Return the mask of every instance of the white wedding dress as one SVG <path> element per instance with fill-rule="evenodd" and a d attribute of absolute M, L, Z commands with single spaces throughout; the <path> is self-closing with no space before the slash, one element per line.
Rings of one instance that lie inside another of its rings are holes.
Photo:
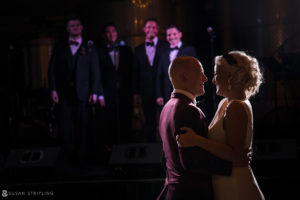
<path fill-rule="evenodd" d="M 214 200 L 264 200 L 264 197 L 259 187 L 255 177 L 250 166 L 238 167 L 240 168 L 233 167 L 232 172 L 232 176 L 227 176 L 213 175 L 212 180 L 214 192 Z M 220 102 L 219 107 L 209 127 L 209 132 L 208 136 L 210 139 L 225 143 L 226 141 L 226 137 L 225 132 L 223 128 L 223 123 L 224 115 L 218 113 L 225 113 L 222 110 L 228 103 L 226 99 L 225 99 Z M 249 120 L 247 132 L 246 143 L 246 149 L 252 145 L 253 127 L 252 107 L 249 101 L 243 101 L 244 108 L 247 112 Z"/>

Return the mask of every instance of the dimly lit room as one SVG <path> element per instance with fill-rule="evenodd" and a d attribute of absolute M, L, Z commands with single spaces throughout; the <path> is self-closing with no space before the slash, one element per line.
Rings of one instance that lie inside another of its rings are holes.
<path fill-rule="evenodd" d="M 0 33 L 2 40 L 1 48 L 0 99 L 0 196 L 5 199 L 61 199 L 66 198 L 152 200 L 157 199 L 254 200 L 300 199 L 299 175 L 300 69 L 300 0 L 116 0 L 30 1 L 10 0 L 1 6 Z"/>

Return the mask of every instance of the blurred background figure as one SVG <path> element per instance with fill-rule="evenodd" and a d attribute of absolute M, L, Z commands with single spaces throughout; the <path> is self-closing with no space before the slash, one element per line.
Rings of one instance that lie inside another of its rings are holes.
<path fill-rule="evenodd" d="M 191 56 L 197 58 L 196 52 L 194 48 L 194 47 L 183 44 L 182 40 L 181 39 L 183 35 L 179 28 L 175 25 L 171 25 L 166 28 L 166 38 L 169 43 L 169 48 L 166 49 L 163 53 L 161 57 L 161 61 L 158 66 L 157 74 L 156 87 L 156 103 L 160 106 L 164 105 L 170 98 L 171 92 L 174 90 L 170 81 L 168 71 L 170 63 L 177 57 L 180 56 Z"/>
<path fill-rule="evenodd" d="M 53 51 L 49 66 L 49 85 L 53 102 L 57 104 L 59 109 L 59 130 L 62 141 L 63 149 L 69 158 L 70 158 L 77 163 L 84 165 L 86 160 L 87 146 L 87 135 L 89 116 L 89 105 L 96 103 L 99 90 L 99 66 L 98 57 L 92 41 L 85 41 L 82 37 L 82 33 L 83 27 L 79 18 L 74 17 L 69 19 L 66 24 L 66 29 L 69 34 L 69 38 L 66 40 L 56 45 Z"/>
<path fill-rule="evenodd" d="M 100 105 L 103 105 L 103 99 L 104 101 L 104 125 L 103 130 L 107 144 L 110 146 L 115 143 L 125 143 L 129 142 L 132 135 L 132 131 L 131 122 L 133 109 L 132 94 L 132 63 L 133 55 L 131 47 L 125 45 L 124 41 L 120 41 L 118 37 L 118 33 L 114 23 L 109 23 L 104 26 L 103 31 L 104 42 L 99 46 L 98 51 L 100 66 L 100 72 L 103 85 L 103 90 L 104 96 L 100 96 L 99 99 Z"/>
<path fill-rule="evenodd" d="M 155 100 L 156 94 L 156 86 L 157 70 L 158 66 L 161 61 L 162 54 L 167 47 L 167 43 L 159 39 L 157 35 L 158 33 L 158 23 L 157 19 L 153 18 L 148 18 L 144 23 L 143 31 L 145 35 L 145 42 L 141 44 L 135 48 L 134 56 L 133 71 L 133 90 L 134 96 L 133 96 L 135 104 L 141 104 L 143 109 L 144 115 L 144 142 L 152 142 L 156 141 L 157 131 L 157 115 L 158 107 Z"/>

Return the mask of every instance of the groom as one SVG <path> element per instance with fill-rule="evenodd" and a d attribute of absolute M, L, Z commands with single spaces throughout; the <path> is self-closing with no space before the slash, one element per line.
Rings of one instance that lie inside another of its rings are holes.
<path fill-rule="evenodd" d="M 207 123 L 204 115 L 200 109 L 195 104 L 195 97 L 205 94 L 204 84 L 207 80 L 201 64 L 196 58 L 187 56 L 179 56 L 171 64 L 169 70 L 169 74 L 174 90 L 170 99 L 163 108 L 160 117 L 159 130 L 162 141 L 163 149 L 166 160 L 166 175 L 165 184 L 157 200 L 183 200 L 189 199 L 213 200 L 213 191 L 211 179 L 211 174 L 231 175 L 231 163 L 220 159 L 198 147 L 182 148 L 178 148 L 175 135 L 182 134 L 180 128 L 185 126 L 190 127 L 202 136 L 207 137 L 208 131 Z"/>

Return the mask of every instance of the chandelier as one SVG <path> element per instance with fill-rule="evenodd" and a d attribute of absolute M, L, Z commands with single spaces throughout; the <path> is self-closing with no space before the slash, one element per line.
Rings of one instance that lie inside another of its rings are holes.
<path fill-rule="evenodd" d="M 152 5 L 152 0 L 132 0 L 132 4 L 140 8 L 145 8 L 149 6 L 151 3 Z"/>

